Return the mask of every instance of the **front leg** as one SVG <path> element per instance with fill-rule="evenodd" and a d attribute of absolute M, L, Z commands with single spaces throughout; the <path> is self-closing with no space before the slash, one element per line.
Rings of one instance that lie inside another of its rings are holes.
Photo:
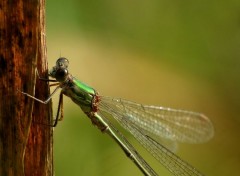
<path fill-rule="evenodd" d="M 55 93 L 56 93 L 59 88 L 62 88 L 59 86 L 57 86 L 51 95 L 44 101 L 37 98 L 27 93 L 17 90 L 18 91 L 27 96 L 43 104 L 47 104 L 51 99 Z"/>

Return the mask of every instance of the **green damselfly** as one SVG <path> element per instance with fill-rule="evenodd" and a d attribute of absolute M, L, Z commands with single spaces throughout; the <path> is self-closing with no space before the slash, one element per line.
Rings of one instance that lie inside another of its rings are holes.
<path fill-rule="evenodd" d="M 63 95 L 70 97 L 83 111 L 98 128 L 103 132 L 108 134 L 116 141 L 126 154 L 136 165 L 142 172 L 145 175 L 153 176 L 158 175 L 140 155 L 121 133 L 114 127 L 110 121 L 114 119 L 124 128 L 131 133 L 140 144 L 159 162 L 169 170 L 172 174 L 177 176 L 182 175 L 200 176 L 202 174 L 192 166 L 180 158 L 164 145 L 159 142 L 157 138 L 164 138 L 179 142 L 198 143 L 207 141 L 214 136 L 214 129 L 212 123 L 205 115 L 194 112 L 154 106 L 149 106 L 140 104 L 125 100 L 124 99 L 101 96 L 93 89 L 71 75 L 68 70 L 69 61 L 65 58 L 61 57 L 57 61 L 55 66 L 49 71 L 49 77 L 55 78 L 51 80 L 42 78 L 38 79 L 51 82 L 58 82 L 53 85 L 57 86 L 50 96 L 44 101 L 24 92 L 21 93 L 43 104 L 47 104 L 55 93 L 60 89 L 61 89 L 57 113 L 57 115 L 54 123 L 50 126 L 55 127 L 62 116 L 61 110 L 63 103 Z"/>

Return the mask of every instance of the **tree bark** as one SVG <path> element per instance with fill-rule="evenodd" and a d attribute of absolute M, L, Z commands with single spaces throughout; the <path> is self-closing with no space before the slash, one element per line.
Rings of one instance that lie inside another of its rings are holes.
<path fill-rule="evenodd" d="M 37 123 L 41 123 L 50 124 L 52 115 L 51 103 L 45 105 L 35 102 L 31 99 L 21 94 L 16 90 L 20 90 L 36 96 L 41 99 L 46 99 L 49 94 L 49 87 L 47 83 L 36 80 L 36 67 L 41 76 L 47 76 L 46 46 L 45 39 L 45 0 L 1 0 L 0 3 L 0 175 L 4 176 L 43 175 L 53 175 L 52 137 L 53 133 L 52 128 Z"/>

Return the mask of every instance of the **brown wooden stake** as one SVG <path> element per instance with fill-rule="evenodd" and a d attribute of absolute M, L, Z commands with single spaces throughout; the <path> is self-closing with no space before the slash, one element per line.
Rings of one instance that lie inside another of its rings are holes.
<path fill-rule="evenodd" d="M 49 94 L 49 85 L 45 82 L 41 82 L 36 79 L 36 67 L 40 75 L 47 78 L 46 44 L 45 41 L 45 0 L 1 0 L 0 3 L 0 176 L 16 176 L 53 175 L 53 156 L 52 152 L 53 142 L 53 133 L 52 128 L 34 123 L 35 122 L 50 124 L 52 115 L 51 103 L 44 105 L 34 101 L 18 92 L 17 90 L 21 90 L 42 99 L 46 99 Z"/>

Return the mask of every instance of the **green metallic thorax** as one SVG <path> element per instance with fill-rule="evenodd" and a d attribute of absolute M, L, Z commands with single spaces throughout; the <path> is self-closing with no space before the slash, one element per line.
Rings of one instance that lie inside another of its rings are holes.
<path fill-rule="evenodd" d="M 83 112 L 88 113 L 92 111 L 92 101 L 96 93 L 94 89 L 90 87 L 73 77 L 69 80 L 69 81 L 67 86 L 62 89 L 63 94 L 64 94 L 72 99 L 72 101 L 76 103 L 76 104 L 80 106 L 83 111 Z"/>

